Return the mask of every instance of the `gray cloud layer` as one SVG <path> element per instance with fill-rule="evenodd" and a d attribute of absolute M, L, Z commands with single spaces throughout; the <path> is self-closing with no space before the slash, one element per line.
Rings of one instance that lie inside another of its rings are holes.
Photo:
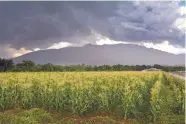
<path fill-rule="evenodd" d="M 95 43 L 98 34 L 105 36 L 113 40 L 132 42 L 148 41 L 153 42 L 161 42 L 167 39 L 172 44 L 184 46 L 184 32 L 176 27 L 173 23 L 179 18 L 185 18 L 177 11 L 179 7 L 176 2 L 107 2 L 83 2 L 0 2 L 0 45 L 10 44 L 14 48 L 19 49 L 23 47 L 27 49 L 40 48 L 45 48 L 50 46 L 54 43 L 57 43 L 63 41 L 74 43 L 79 43 L 86 42 Z"/>

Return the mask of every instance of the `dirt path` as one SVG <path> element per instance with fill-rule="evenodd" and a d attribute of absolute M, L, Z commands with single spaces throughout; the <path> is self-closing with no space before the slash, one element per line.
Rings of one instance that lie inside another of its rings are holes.
<path fill-rule="evenodd" d="M 185 73 L 183 74 L 178 74 L 175 72 L 170 72 L 169 74 L 173 75 L 174 76 L 178 77 L 184 80 L 186 80 Z"/>

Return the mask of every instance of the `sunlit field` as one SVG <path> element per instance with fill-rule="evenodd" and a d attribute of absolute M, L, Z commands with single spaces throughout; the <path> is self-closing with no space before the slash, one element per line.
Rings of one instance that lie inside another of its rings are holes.
<path fill-rule="evenodd" d="M 150 123 L 165 124 L 169 123 L 180 124 L 184 124 L 185 98 L 184 80 L 172 76 L 163 72 L 134 72 L 129 72 L 37 72 L 15 73 L 0 73 L 0 124 L 7 124 L 10 120 L 12 124 L 36 124 L 43 124 L 81 123 L 101 123 L 99 124 L 106 123 L 137 123 L 141 124 Z"/>

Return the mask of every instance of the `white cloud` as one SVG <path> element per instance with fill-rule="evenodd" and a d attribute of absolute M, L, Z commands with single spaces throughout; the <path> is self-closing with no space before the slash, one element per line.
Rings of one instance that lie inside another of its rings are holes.
<path fill-rule="evenodd" d="M 181 6 L 183 7 L 180 7 L 179 11 L 181 15 L 185 15 L 186 13 L 186 7 L 185 6 Z"/>
<path fill-rule="evenodd" d="M 162 51 L 174 54 L 179 54 L 186 53 L 186 48 L 181 47 L 177 45 L 178 46 L 174 46 L 169 43 L 169 41 L 164 41 L 161 43 L 155 43 L 157 44 L 150 42 L 135 43 L 129 42 L 117 41 L 111 40 L 107 38 L 103 38 L 105 39 L 101 39 L 96 42 L 97 45 L 102 45 L 107 44 L 111 45 L 116 44 L 132 44 L 141 46 L 145 46 L 147 48 L 151 48 Z"/>
<path fill-rule="evenodd" d="M 28 50 L 24 48 L 22 48 L 18 50 L 17 50 L 13 48 L 9 48 L 6 50 L 10 53 L 11 57 L 17 57 L 27 53 L 33 52 L 30 50 Z"/>
<path fill-rule="evenodd" d="M 36 48 L 32 50 L 37 51 L 42 50 L 39 48 Z"/>
<path fill-rule="evenodd" d="M 179 18 L 175 21 L 174 25 L 183 32 L 185 32 L 186 24 L 185 18 Z"/>
<path fill-rule="evenodd" d="M 135 43 L 129 42 L 119 41 L 115 41 L 105 37 L 105 38 L 100 39 L 96 41 L 96 45 L 103 45 L 107 44 L 108 45 L 121 44 L 137 44 Z"/>
<path fill-rule="evenodd" d="M 144 46 L 148 48 L 151 48 L 163 51 L 175 54 L 179 54 L 186 53 L 186 48 L 183 48 L 179 46 L 174 46 L 168 43 L 170 42 L 167 41 L 163 41 L 165 42 L 155 44 L 153 43 L 143 43 Z"/>
<path fill-rule="evenodd" d="M 56 43 L 46 49 L 58 49 L 70 46 L 72 46 L 72 44 L 68 42 L 58 42 L 60 43 Z"/>
<path fill-rule="evenodd" d="M 1 45 L 0 48 L 0 58 L 11 58 L 20 56 L 27 53 L 34 52 L 32 50 L 28 50 L 25 48 L 16 49 L 11 47 L 11 45 Z"/>

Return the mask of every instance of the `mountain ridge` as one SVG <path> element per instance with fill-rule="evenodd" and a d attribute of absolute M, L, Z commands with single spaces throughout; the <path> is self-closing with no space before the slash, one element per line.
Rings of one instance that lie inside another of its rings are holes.
<path fill-rule="evenodd" d="M 101 65 L 105 64 L 112 65 L 116 64 L 129 65 L 155 64 L 172 65 L 184 65 L 185 63 L 185 54 L 182 54 L 176 55 L 166 52 L 158 50 L 152 49 L 154 48 L 147 48 L 143 46 L 139 46 L 130 44 L 126 44 L 104 45 L 98 45 L 88 44 L 81 47 L 77 47 L 71 46 L 59 49 L 50 49 L 37 51 L 25 54 L 21 56 L 12 59 L 16 63 L 22 62 L 20 61 L 25 60 L 31 60 L 37 63 L 38 64 L 44 64 L 49 63 L 62 65 L 77 64 L 81 64 L 83 63 L 89 65 Z"/>

